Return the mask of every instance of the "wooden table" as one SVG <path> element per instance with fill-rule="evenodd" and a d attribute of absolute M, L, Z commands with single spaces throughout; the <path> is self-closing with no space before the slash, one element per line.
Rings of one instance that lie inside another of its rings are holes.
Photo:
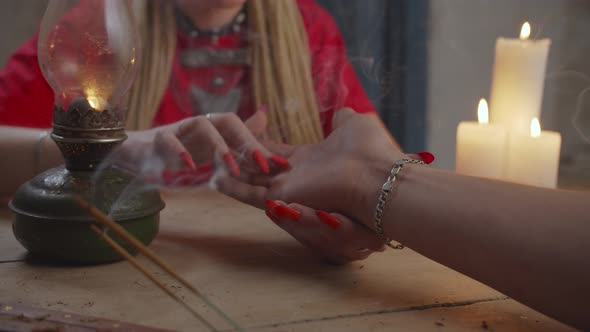
<path fill-rule="evenodd" d="M 167 208 L 163 211 L 161 230 L 152 248 L 244 328 L 250 331 L 425 331 L 433 330 L 464 331 L 565 331 L 569 328 L 516 302 L 477 282 L 419 255 L 411 250 L 391 251 L 373 256 L 367 260 L 343 266 L 332 266 L 318 261 L 313 255 L 266 218 L 262 212 L 212 192 L 204 191 L 166 194 Z M 27 261 L 24 249 L 14 240 L 11 229 L 11 213 L 0 209 L 0 303 L 21 304 L 175 330 L 190 331 L 206 330 L 194 318 L 125 262 L 99 266 L 83 267 L 48 266 Z M 157 271 L 172 290 L 186 299 L 210 318 L 215 318 L 188 291 Z M 212 319 L 222 330 L 232 330 L 216 319 Z"/>

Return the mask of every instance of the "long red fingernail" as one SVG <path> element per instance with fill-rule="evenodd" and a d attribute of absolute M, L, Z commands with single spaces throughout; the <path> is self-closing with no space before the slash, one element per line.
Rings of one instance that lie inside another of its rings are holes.
<path fill-rule="evenodd" d="M 238 165 L 236 161 L 231 152 L 226 152 L 228 153 L 224 154 L 223 158 L 227 166 L 234 177 L 239 177 L 240 175 L 240 170 Z"/>
<path fill-rule="evenodd" d="M 272 213 L 280 217 L 281 218 L 287 218 L 292 220 L 295 221 L 299 220 L 301 217 L 301 212 L 298 211 L 283 205 L 274 206 L 271 210 Z"/>
<path fill-rule="evenodd" d="M 255 150 L 253 153 L 253 158 L 262 172 L 265 174 L 269 174 L 270 170 L 269 167 L 268 162 L 260 150 Z"/>
<path fill-rule="evenodd" d="M 187 177 L 189 178 L 183 182 L 187 185 L 193 185 L 191 186 L 200 185 L 206 183 L 210 181 L 213 175 L 212 171 L 207 173 L 200 173 L 193 176 Z"/>
<path fill-rule="evenodd" d="M 167 170 L 163 170 L 161 175 L 162 183 L 166 186 L 173 186 L 171 185 L 180 186 L 197 185 L 205 183 L 209 181 L 214 174 L 211 172 L 203 172 L 199 173 L 195 171 L 180 170 L 176 171 Z"/>
<path fill-rule="evenodd" d="M 320 221 L 334 229 L 338 229 L 341 225 L 341 222 L 337 218 L 330 214 L 326 212 L 322 211 L 316 211 L 316 215 L 319 219 Z"/>
<path fill-rule="evenodd" d="M 415 153 L 420 157 L 423 162 L 427 164 L 431 164 L 435 159 L 435 157 L 432 153 L 428 152 L 418 152 L 420 153 Z"/>
<path fill-rule="evenodd" d="M 273 215 L 270 211 L 266 210 L 265 213 L 269 219 L 271 219 L 273 222 L 278 223 L 279 221 L 279 219 Z"/>
<path fill-rule="evenodd" d="M 165 185 L 167 186 L 174 182 L 175 176 L 174 172 L 169 170 L 166 170 L 166 169 L 161 172 L 161 178 L 163 185 Z"/>
<path fill-rule="evenodd" d="M 280 167 L 286 169 L 290 168 L 291 166 L 288 160 L 278 155 L 272 155 L 269 159 Z"/>
<path fill-rule="evenodd" d="M 191 156 L 187 151 L 184 151 L 180 153 L 180 156 L 183 161 L 184 161 L 185 165 L 191 169 L 192 170 L 196 170 L 196 166 Z"/>
<path fill-rule="evenodd" d="M 198 166 L 195 171 L 197 172 L 195 173 L 208 173 L 212 171 L 212 163 L 206 163 Z"/>
<path fill-rule="evenodd" d="M 266 200 L 265 203 L 266 206 L 268 210 L 272 210 L 274 208 L 278 206 L 280 206 L 280 204 L 274 201 L 270 200 Z"/>

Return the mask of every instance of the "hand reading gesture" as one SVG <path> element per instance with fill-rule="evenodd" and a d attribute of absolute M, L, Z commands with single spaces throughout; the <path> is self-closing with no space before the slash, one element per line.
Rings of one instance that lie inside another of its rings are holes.
<path fill-rule="evenodd" d="M 218 189 L 226 194 L 249 204 L 266 209 L 268 216 L 300 242 L 316 251 L 322 256 L 338 262 L 361 259 L 365 258 L 373 252 L 383 250 L 383 243 L 368 226 L 372 223 L 373 212 L 380 187 L 395 161 L 407 157 L 399 148 L 376 116 L 358 114 L 348 108 L 338 112 L 334 120 L 335 130 L 326 140 L 318 144 L 302 146 L 278 145 L 266 142 L 265 146 L 271 151 L 288 159 L 292 167 L 289 171 L 269 176 L 254 175 L 240 179 L 229 177 L 221 177 L 217 183 Z M 294 203 L 287 206 L 281 201 Z"/>

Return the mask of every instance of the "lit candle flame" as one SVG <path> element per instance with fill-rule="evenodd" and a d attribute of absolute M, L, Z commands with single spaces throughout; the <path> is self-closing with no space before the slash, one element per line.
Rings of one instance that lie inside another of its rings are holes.
<path fill-rule="evenodd" d="M 531 32 L 531 26 L 529 22 L 525 22 L 522 26 L 522 28 L 520 34 L 520 39 L 523 40 L 527 40 L 530 38 Z"/>
<path fill-rule="evenodd" d="M 532 137 L 536 138 L 541 136 L 541 127 L 538 118 L 533 118 L 533 119 L 531 122 L 530 132 L 531 136 Z"/>
<path fill-rule="evenodd" d="M 488 124 L 489 122 L 489 116 L 488 105 L 486 99 L 482 98 L 479 102 L 478 109 L 478 120 L 479 124 Z"/>

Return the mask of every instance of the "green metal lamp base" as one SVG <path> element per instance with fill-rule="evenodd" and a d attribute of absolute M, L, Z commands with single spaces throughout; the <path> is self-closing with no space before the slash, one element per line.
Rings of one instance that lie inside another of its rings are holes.
<path fill-rule="evenodd" d="M 109 215 L 140 241 L 147 245 L 155 238 L 159 227 L 159 213 L 165 207 L 157 189 L 149 188 L 127 171 L 114 167 L 99 171 L 69 171 L 62 166 L 43 173 L 21 186 L 10 203 L 10 207 L 15 214 L 13 229 L 16 238 L 29 252 L 34 257 L 60 263 L 79 264 L 96 264 L 116 261 L 124 259 L 94 233 L 89 226 L 94 223 L 94 219 L 70 198 L 74 195 L 81 197 Z M 130 253 L 135 251 L 120 242 Z"/>

